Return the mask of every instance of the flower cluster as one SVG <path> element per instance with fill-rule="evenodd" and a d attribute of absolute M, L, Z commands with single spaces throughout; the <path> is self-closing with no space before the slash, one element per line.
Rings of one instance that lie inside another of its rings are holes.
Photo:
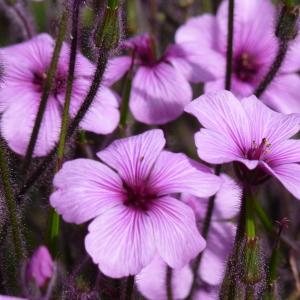
<path fill-rule="evenodd" d="M 45 33 L 33 34 L 33 29 L 18 2 L 6 3 L 19 19 L 29 37 L 24 41 L 7 42 L 0 50 L 0 180 L 0 294 L 11 294 L 0 299 L 132 299 L 139 294 L 149 300 L 278 299 L 278 275 L 281 240 L 293 251 L 287 251 L 293 275 L 298 275 L 297 244 L 282 234 L 286 224 L 287 204 L 299 209 L 299 202 L 291 200 L 286 204 L 287 195 L 300 200 L 300 142 L 297 138 L 300 128 L 300 39 L 297 35 L 299 8 L 293 1 L 284 1 L 277 7 L 270 0 L 223 0 L 213 15 L 213 8 L 206 7 L 212 12 L 193 16 L 172 30 L 173 43 L 163 39 L 163 30 L 157 32 L 158 24 L 163 23 L 156 10 L 165 11 L 165 19 L 177 23 L 177 14 L 169 11 L 173 6 L 161 0 L 151 4 L 151 17 L 146 10 L 142 13 L 150 18 L 151 33 L 133 34 L 123 39 L 121 18 L 132 10 L 139 16 L 139 8 L 128 6 L 124 13 L 118 0 L 108 0 L 100 15 L 94 2 L 90 8 L 80 1 L 67 1 L 56 39 Z M 193 3 L 183 1 L 181 9 L 185 15 L 193 9 Z M 91 33 L 86 41 L 80 38 L 79 29 Z M 70 44 L 64 38 L 71 22 Z M 97 18 L 96 22 L 89 20 L 90 9 Z M 298 233 L 298 222 L 294 216 L 294 232 Z M 290 288 L 292 281 L 286 280 L 280 284 Z M 148 3 L 140 3 L 145 9 Z"/>

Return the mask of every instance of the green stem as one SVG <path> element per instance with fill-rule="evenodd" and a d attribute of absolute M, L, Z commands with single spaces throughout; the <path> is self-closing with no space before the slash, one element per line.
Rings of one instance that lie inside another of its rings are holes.
<path fill-rule="evenodd" d="M 15 251 L 15 255 L 17 263 L 17 266 L 20 266 L 22 260 L 25 256 L 25 252 L 23 248 L 22 237 L 20 226 L 20 222 L 18 214 L 12 186 L 10 182 L 8 160 L 6 156 L 2 139 L 0 139 L 0 162 L 1 178 L 3 186 L 5 199 L 9 218 L 9 222 L 12 228 L 13 242 Z"/>
<path fill-rule="evenodd" d="M 113 9 L 117 9 L 119 5 L 119 0 L 108 0 L 108 3 L 107 4 L 109 8 Z"/>
<path fill-rule="evenodd" d="M 247 198 L 246 196 L 246 230 L 247 238 L 250 239 L 254 239 L 256 236 L 255 230 L 254 209 L 254 200 L 251 194 L 249 194 Z"/>
<path fill-rule="evenodd" d="M 228 28 L 227 41 L 226 62 L 225 86 L 226 91 L 227 90 L 231 90 L 231 79 L 232 75 L 233 59 L 233 49 L 234 29 L 234 0 L 229 0 L 228 11 L 228 25 L 227 23 Z"/>
<path fill-rule="evenodd" d="M 264 227 L 268 230 L 266 231 L 273 231 L 273 227 L 272 223 L 261 205 L 260 204 L 254 197 L 253 199 L 253 205 L 256 213 Z"/>
<path fill-rule="evenodd" d="M 57 38 L 49 69 L 47 73 L 43 88 L 43 90 L 40 103 L 32 132 L 25 156 L 23 166 L 22 168 L 24 176 L 25 177 L 28 168 L 31 162 L 32 157 L 37 140 L 40 128 L 46 108 L 49 95 L 50 95 L 52 85 L 54 81 L 55 75 L 60 53 L 66 32 L 67 28 L 68 15 L 68 11 L 66 9 L 62 15 L 60 23 L 58 36 Z"/>
<path fill-rule="evenodd" d="M 65 98 L 63 112 L 60 134 L 57 150 L 56 172 L 58 172 L 61 168 L 63 160 L 66 140 L 69 117 L 69 111 L 74 79 L 75 68 L 77 49 L 78 33 L 79 11 L 80 5 L 80 1 L 75 1 L 73 10 L 72 15 L 72 33 L 71 48 L 69 60 L 69 66 Z M 59 234 L 60 225 L 60 218 L 58 214 L 53 209 L 51 212 L 50 246 L 54 258 L 57 254 L 57 246 Z"/>

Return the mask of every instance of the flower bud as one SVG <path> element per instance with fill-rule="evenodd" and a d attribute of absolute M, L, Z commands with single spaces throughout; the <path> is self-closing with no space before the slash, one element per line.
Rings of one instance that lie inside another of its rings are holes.
<path fill-rule="evenodd" d="M 282 41 L 287 41 L 294 40 L 296 37 L 298 33 L 298 20 L 300 7 L 298 5 L 294 5 L 288 6 L 289 5 L 284 5 L 281 11 L 278 21 L 275 34 Z"/>
<path fill-rule="evenodd" d="M 95 42 L 96 46 L 101 48 L 105 51 L 113 50 L 114 49 L 118 47 L 120 35 L 119 16 L 119 10 L 118 6 L 114 2 L 114 5 L 110 5 L 106 7 L 103 17 L 102 21 L 98 27 L 95 34 Z"/>
<path fill-rule="evenodd" d="M 48 250 L 45 246 L 40 246 L 33 254 L 29 262 L 26 267 L 26 276 L 27 280 L 32 281 L 32 279 L 35 283 L 37 287 L 41 288 L 45 286 L 45 285 L 48 281 L 53 276 L 54 268 L 54 264 L 50 254 Z"/>
<path fill-rule="evenodd" d="M 262 269 L 261 267 L 262 263 L 262 259 L 260 253 L 260 247 L 258 238 L 254 238 L 248 239 L 247 240 L 244 247 L 242 261 L 242 280 L 247 284 L 251 284 L 253 285 L 261 281 L 262 277 Z"/>

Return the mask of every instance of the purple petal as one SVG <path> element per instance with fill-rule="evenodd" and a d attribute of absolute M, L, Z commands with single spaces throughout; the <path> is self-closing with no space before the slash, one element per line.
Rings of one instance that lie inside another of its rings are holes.
<path fill-rule="evenodd" d="M 164 136 L 162 130 L 150 130 L 142 134 L 114 141 L 113 143 L 104 150 L 97 153 L 97 156 L 103 161 L 118 172 L 123 180 L 132 186 L 137 186 L 144 183 L 147 178 L 152 167 L 163 148 L 165 144 Z"/>
<path fill-rule="evenodd" d="M 142 270 L 135 278 L 136 283 L 139 291 L 148 299 L 153 300 L 167 300 L 166 287 L 167 266 L 162 259 L 158 256 L 156 256 L 149 265 Z M 191 268 L 187 265 L 180 269 L 172 269 L 172 277 L 171 282 L 174 299 L 184 299 L 189 293 L 192 282 L 193 276 Z"/>
<path fill-rule="evenodd" d="M 282 184 L 295 198 L 300 199 L 300 188 L 299 190 L 300 182 L 300 165 L 295 163 L 279 165 L 270 167 L 269 165 L 263 162 L 261 164 L 270 175 L 272 175 L 279 180 Z"/>
<path fill-rule="evenodd" d="M 208 197 L 216 193 L 220 186 L 221 182 L 217 176 L 207 173 L 195 168 L 192 161 L 183 154 L 179 153 L 177 154 L 165 151 L 163 151 L 159 156 L 151 172 L 148 183 L 155 192 L 159 195 L 163 195 L 175 193 L 187 192 L 202 197 Z"/>
<path fill-rule="evenodd" d="M 50 200 L 51 205 L 56 209 L 58 213 L 62 215 L 65 221 L 79 224 L 87 221 L 99 215 L 109 208 L 114 206 L 121 202 L 124 197 L 122 193 L 123 189 L 121 180 L 116 173 L 106 166 L 99 162 L 87 159 L 78 159 L 64 163 L 62 168 L 55 176 L 54 181 L 54 185 L 57 190 L 51 195 Z"/>
<path fill-rule="evenodd" d="M 152 67 L 143 66 L 139 68 L 133 79 L 130 101 L 130 108 L 135 118 L 139 121 L 148 124 L 164 124 L 173 120 L 180 116 L 183 112 L 184 108 L 192 99 L 192 91 L 190 86 L 182 74 L 180 74 L 176 68 L 169 64 L 164 62 L 162 62 Z"/>
<path fill-rule="evenodd" d="M 37 112 L 40 99 L 40 95 L 32 93 L 25 93 L 21 95 L 19 94 L 15 94 L 16 101 L 6 109 L 2 116 L 1 127 L 2 134 L 11 149 L 21 155 L 25 155 L 36 117 Z M 61 121 L 60 111 L 57 103 L 54 98 L 49 98 L 42 123 L 40 129 L 36 145 L 34 151 L 34 156 L 43 156 L 48 154 L 55 145 L 58 139 L 60 129 Z"/>
<path fill-rule="evenodd" d="M 100 270 L 106 275 L 114 278 L 118 278 L 131 275 L 135 275 L 141 271 L 143 267 L 149 264 L 155 255 L 155 245 L 153 228 L 151 220 L 147 214 L 142 211 L 135 211 L 123 205 L 118 205 L 105 212 L 95 219 L 88 227 L 89 233 L 86 237 L 85 242 L 85 248 L 95 263 L 99 265 Z"/>
<path fill-rule="evenodd" d="M 285 75 L 278 75 L 263 95 L 262 100 L 269 106 L 275 110 L 279 112 L 287 114 L 294 113 L 300 113 L 300 102 L 299 98 L 300 90 L 300 79 L 298 74 L 287 74 Z"/>
<path fill-rule="evenodd" d="M 112 85 L 121 79 L 130 68 L 132 60 L 132 58 L 128 56 L 118 56 L 120 57 L 115 57 L 109 60 L 104 75 L 103 82 L 106 86 L 110 86 Z"/>
<path fill-rule="evenodd" d="M 251 140 L 249 122 L 245 112 L 239 100 L 231 93 L 227 91 L 218 91 L 220 92 L 207 94 L 200 97 L 195 100 L 186 107 L 185 111 L 192 114 L 197 117 L 197 118 L 202 125 L 208 129 L 212 130 L 221 134 L 228 140 L 227 144 L 232 144 L 231 149 L 237 148 L 243 151 L 251 145 Z"/>
<path fill-rule="evenodd" d="M 272 166 L 279 165 L 283 164 L 296 163 L 300 162 L 300 140 L 294 140 L 290 139 L 292 140 L 287 140 L 272 146 L 269 153 L 266 154 L 266 158 L 265 161 L 267 161 L 268 165 Z"/>
<path fill-rule="evenodd" d="M 96 96 L 91 106 L 80 125 L 84 129 L 95 133 L 102 134 L 108 134 L 114 131 L 119 124 L 120 114 L 118 108 L 119 97 L 112 91 L 104 86 L 102 86 Z"/>
<path fill-rule="evenodd" d="M 204 249 L 206 244 L 204 240 L 201 236 L 196 226 L 195 216 L 191 208 L 179 201 L 171 197 L 164 197 L 156 199 L 148 213 L 153 225 L 157 250 L 159 254 L 166 263 L 173 268 L 180 268 L 184 266 L 200 252 Z"/>
<path fill-rule="evenodd" d="M 222 283 L 223 277 L 225 271 L 227 259 L 230 254 L 232 247 L 234 239 L 235 233 L 235 227 L 231 224 L 224 222 L 212 222 L 207 242 L 207 246 L 203 253 L 200 267 L 199 274 L 202 280 L 211 285 L 218 285 Z"/>

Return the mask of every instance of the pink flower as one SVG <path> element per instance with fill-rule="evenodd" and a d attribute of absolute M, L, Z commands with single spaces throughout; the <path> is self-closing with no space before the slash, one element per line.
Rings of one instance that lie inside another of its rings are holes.
<path fill-rule="evenodd" d="M 156 59 L 154 50 L 155 46 L 152 39 L 147 33 L 128 40 L 124 44 L 124 48 L 134 52 L 134 66 L 135 72 L 132 84 L 130 98 L 130 108 L 136 120 L 148 124 L 164 124 L 173 120 L 180 116 L 183 112 L 184 108 L 192 99 L 192 91 L 190 85 L 181 73 L 172 62 L 185 56 L 185 54 L 178 45 L 170 47 L 160 59 Z M 122 56 L 112 59 L 108 65 L 106 76 L 106 84 L 112 84 L 119 80 L 131 67 L 132 61 L 132 57 L 128 56 Z"/>
<path fill-rule="evenodd" d="M 238 176 L 249 184 L 257 184 L 267 179 L 270 174 L 278 179 L 296 198 L 300 198 L 300 144 L 299 140 L 289 139 L 300 130 L 299 118 L 299 114 L 294 114 L 286 115 L 274 112 L 266 106 L 254 96 L 245 98 L 240 101 L 227 91 L 214 92 L 200 97 L 187 106 L 186 111 L 195 115 L 204 128 L 194 135 L 199 157 L 207 162 L 215 164 L 221 164 L 231 162 L 237 162 Z"/>
<path fill-rule="evenodd" d="M 19 154 L 24 155 L 28 145 L 38 109 L 41 97 L 43 83 L 50 63 L 54 45 L 53 39 L 48 34 L 40 34 L 32 39 L 23 43 L 7 47 L 0 50 L 0 53 L 5 65 L 5 70 L 4 83 L 2 83 L 0 102 L 0 112 L 3 113 L 1 121 L 1 131 L 3 136 L 11 149 Z M 54 146 L 58 140 L 61 123 L 61 117 L 65 94 L 69 57 L 69 48 L 65 43 L 62 49 L 52 90 L 48 99 L 48 103 L 34 152 L 34 156 L 42 156 L 47 154 Z M 80 124 L 83 129 L 95 132 L 101 134 L 107 134 L 113 131 L 119 122 L 118 99 L 115 94 L 106 87 L 102 86 L 95 99 L 94 103 L 84 119 Z M 75 71 L 75 77 L 71 102 L 70 114 L 73 118 L 84 99 L 90 85 L 94 67 L 84 56 L 78 53 Z"/>
<path fill-rule="evenodd" d="M 64 163 L 62 170 L 54 177 L 54 185 L 57 189 L 50 198 L 50 203 L 63 217 L 65 221 L 79 224 L 94 219 L 88 228 L 89 232 L 85 240 L 85 246 L 87 251 L 104 274 L 113 277 L 120 277 L 137 274 L 144 267 L 150 263 L 155 255 L 159 255 L 170 267 L 183 267 L 205 247 L 205 243 L 197 229 L 193 211 L 186 205 L 173 197 L 177 193 L 188 192 L 200 197 L 207 197 L 215 193 L 219 189 L 220 180 L 217 176 L 198 170 L 194 163 L 183 154 L 177 154 L 162 150 L 165 144 L 165 139 L 161 130 L 150 130 L 143 134 L 115 141 L 107 148 L 96 155 L 106 164 L 87 159 L 79 159 Z"/>
<path fill-rule="evenodd" d="M 232 85 L 232 91 L 238 97 L 250 96 L 258 86 L 274 60 L 278 47 L 278 42 L 274 34 L 276 21 L 278 15 L 272 2 L 268 0 L 236 0 L 235 4 L 234 25 L 234 47 Z M 182 67 L 190 80 L 194 82 L 205 82 L 205 92 L 215 91 L 224 89 L 224 81 L 226 60 L 227 16 L 228 1 L 223 1 L 216 16 L 206 14 L 192 18 L 184 25 L 180 27 L 176 34 L 176 41 L 189 55 L 187 59 L 190 63 L 188 70 L 185 63 Z M 297 73 L 300 69 L 300 36 L 291 45 L 290 49 L 277 77 L 262 96 L 263 101 L 277 111 L 284 113 L 300 112 L 300 103 L 299 99 L 300 87 L 300 79 Z"/>
<path fill-rule="evenodd" d="M 26 298 L 22 298 L 13 296 L 8 296 L 0 295 L 0 300 L 28 300 Z"/>
<path fill-rule="evenodd" d="M 43 287 L 47 282 L 53 276 L 54 266 L 51 256 L 48 250 L 45 246 L 40 246 L 34 253 L 31 258 L 26 268 L 26 276 L 28 280 L 34 280 L 35 282 L 38 287 Z"/>
<path fill-rule="evenodd" d="M 235 216 L 239 210 L 241 194 L 241 190 L 237 184 L 229 177 L 223 174 L 221 177 L 223 181 L 222 185 L 215 198 L 215 205 L 210 229 L 207 241 L 207 246 L 203 253 L 198 275 L 201 280 L 201 284 L 195 294 L 194 299 L 204 300 L 209 299 L 218 299 L 218 290 L 222 282 L 227 260 L 231 250 L 235 234 L 235 226 L 228 221 Z M 136 276 L 136 283 L 139 290 L 147 299 L 154 300 L 167 300 L 166 285 L 167 265 L 157 256 L 153 261 Z M 188 264 L 182 268 L 172 270 L 171 282 L 174 299 L 185 299 L 189 294 L 192 283 L 193 276 L 192 269 Z M 208 203 L 208 198 L 198 198 L 189 194 L 184 194 L 182 198 L 184 202 L 188 204 L 196 214 L 196 219 L 201 228 L 204 220 Z M 201 167 L 205 173 L 211 174 L 210 169 Z M 209 294 L 211 298 L 206 298 Z"/>

